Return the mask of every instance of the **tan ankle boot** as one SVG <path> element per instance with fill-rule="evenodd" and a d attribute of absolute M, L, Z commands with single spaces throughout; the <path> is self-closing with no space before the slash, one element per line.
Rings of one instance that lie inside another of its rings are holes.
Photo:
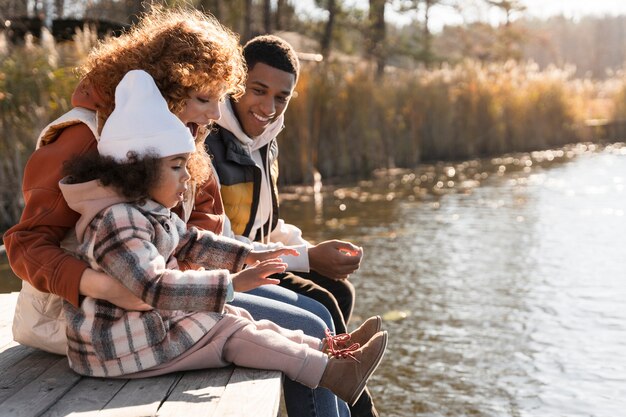
<path fill-rule="evenodd" d="M 364 346 L 375 334 L 381 331 L 382 320 L 380 316 L 376 315 L 371 317 L 361 324 L 357 329 L 350 333 L 350 343 L 359 343 L 360 346 Z"/>
<path fill-rule="evenodd" d="M 339 397 L 350 405 L 355 403 L 365 388 L 366 382 L 378 366 L 382 359 L 388 342 L 388 336 L 386 330 L 375 334 L 364 346 L 360 347 L 356 344 L 348 348 L 329 352 L 330 356 L 328 363 L 320 382 L 319 386 L 329 389 Z"/>
<path fill-rule="evenodd" d="M 358 328 L 349 334 L 331 335 L 329 331 L 326 333 L 326 337 L 323 340 L 322 351 L 328 354 L 330 345 L 335 349 L 344 349 L 349 347 L 356 342 L 360 346 L 364 345 L 377 333 L 381 330 L 382 320 L 380 316 L 376 315 L 368 319 Z"/>

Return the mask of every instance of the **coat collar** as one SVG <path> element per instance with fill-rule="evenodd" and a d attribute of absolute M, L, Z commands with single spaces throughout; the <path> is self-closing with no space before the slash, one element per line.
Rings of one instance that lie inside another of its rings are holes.
<path fill-rule="evenodd" d="M 171 215 L 171 210 L 167 208 L 153 200 L 147 199 L 141 204 L 137 205 L 139 209 L 145 212 L 155 216 L 163 216 L 169 218 Z"/>

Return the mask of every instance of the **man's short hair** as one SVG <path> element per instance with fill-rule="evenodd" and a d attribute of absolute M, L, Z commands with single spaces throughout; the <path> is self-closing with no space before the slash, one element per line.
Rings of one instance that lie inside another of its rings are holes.
<path fill-rule="evenodd" d="M 243 50 L 244 57 L 249 70 L 254 68 L 255 64 L 260 62 L 280 70 L 293 74 L 297 80 L 299 72 L 299 61 L 296 52 L 290 44 L 280 37 L 273 35 L 261 35 L 252 39 L 245 44 Z"/>

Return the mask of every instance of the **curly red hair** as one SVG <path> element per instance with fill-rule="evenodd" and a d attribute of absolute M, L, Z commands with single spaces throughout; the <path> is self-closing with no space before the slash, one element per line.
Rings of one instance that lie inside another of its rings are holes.
<path fill-rule="evenodd" d="M 151 11 L 141 16 L 139 22 L 128 31 L 118 37 L 105 39 L 91 52 L 79 71 L 87 83 L 97 88 L 108 107 L 101 110 L 107 118 L 114 106 L 115 87 L 129 70 L 142 69 L 151 75 L 168 103 L 172 112 L 178 114 L 184 106 L 184 101 L 192 90 L 208 90 L 223 91 L 224 87 L 229 94 L 239 96 L 245 91 L 246 70 L 238 37 L 213 17 L 192 9 L 165 9 L 155 6 Z"/>

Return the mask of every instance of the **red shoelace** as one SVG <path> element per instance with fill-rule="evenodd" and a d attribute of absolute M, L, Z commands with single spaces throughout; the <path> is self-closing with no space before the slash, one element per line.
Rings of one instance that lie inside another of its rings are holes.
<path fill-rule="evenodd" d="M 348 345 L 351 339 L 349 334 L 333 335 L 329 329 L 325 329 L 325 342 L 327 346 L 327 351 L 330 356 L 343 359 L 350 358 L 360 363 L 360 361 L 354 356 L 354 352 L 360 348 L 360 343 L 355 343 Z M 340 348 L 338 344 L 340 343 L 347 347 Z"/>

